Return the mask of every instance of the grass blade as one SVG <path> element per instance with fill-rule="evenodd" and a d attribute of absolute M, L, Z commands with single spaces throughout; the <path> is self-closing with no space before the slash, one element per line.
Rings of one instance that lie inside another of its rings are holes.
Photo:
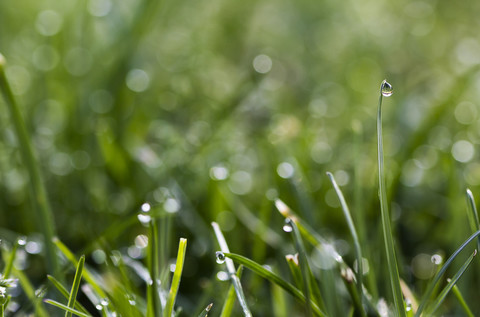
<path fill-rule="evenodd" d="M 235 289 L 239 302 L 243 310 L 245 316 L 250 317 L 252 316 L 247 304 L 246 301 L 242 286 L 241 285 L 240 280 L 236 274 L 235 266 L 232 260 L 226 257 L 225 262 L 229 276 Z M 216 237 L 220 247 L 223 253 L 229 253 L 229 249 L 225 239 L 218 224 L 212 221 L 212 226 L 214 230 Z"/>
<path fill-rule="evenodd" d="M 76 310 L 56 301 L 50 299 L 46 299 L 44 302 L 49 304 L 60 308 L 64 310 L 68 313 L 71 313 L 81 317 L 92 317 L 92 316 Z"/>
<path fill-rule="evenodd" d="M 239 263 L 243 265 L 262 277 L 279 286 L 294 297 L 300 301 L 305 304 L 306 302 L 306 298 L 302 292 L 294 286 L 280 277 L 280 276 L 266 269 L 261 265 L 247 258 L 237 254 L 229 253 L 223 253 L 226 257 Z M 327 316 L 315 303 L 312 303 L 313 310 L 317 316 Z"/>
<path fill-rule="evenodd" d="M 471 223 L 471 224 L 473 231 L 477 231 L 480 230 L 480 223 L 478 214 L 473 194 L 470 189 L 466 189 L 467 200 L 468 202 L 470 207 L 471 217 L 468 217 Z M 480 249 L 480 239 L 479 237 L 477 244 L 477 248 Z"/>
<path fill-rule="evenodd" d="M 221 312 L 220 317 L 230 317 L 232 313 L 236 296 L 235 289 L 233 285 L 231 285 L 228 292 Z M 240 279 L 243 271 L 243 265 L 240 265 L 238 269 L 236 274 L 239 279 Z"/>
<path fill-rule="evenodd" d="M 184 264 L 186 249 L 187 243 L 187 239 L 181 237 L 179 244 L 176 263 L 174 274 L 171 286 L 166 305 L 164 312 L 164 316 L 171 316 L 174 308 L 175 302 L 179 287 Z"/>
<path fill-rule="evenodd" d="M 73 309 L 75 305 L 76 299 L 82 276 L 83 269 L 85 260 L 85 256 L 83 254 L 78 261 L 76 272 L 70 293 L 67 306 Z M 71 312 L 66 311 L 65 317 L 69 317 L 71 316 Z"/>
<path fill-rule="evenodd" d="M 474 233 L 449 257 L 442 267 L 437 273 L 427 288 L 423 296 L 418 309 L 414 317 L 419 317 L 426 305 L 436 286 L 447 269 L 460 252 L 464 250 L 467 245 L 473 240 L 479 236 L 480 236 L 480 230 Z"/>
<path fill-rule="evenodd" d="M 49 275 L 47 277 L 49 280 L 63 296 L 67 299 L 69 298 L 69 294 L 67 289 L 56 279 L 53 276 Z M 75 303 L 75 309 L 76 309 L 86 314 L 88 313 L 88 312 L 84 306 L 82 305 L 77 301 Z"/>
<path fill-rule="evenodd" d="M 60 276 L 60 272 L 54 246 L 52 242 L 53 237 L 56 235 L 53 214 L 50 207 L 48 198 L 39 167 L 36 161 L 29 135 L 22 116 L 11 89 L 5 73 L 6 60 L 2 54 L 0 54 L 0 91 L 3 93 L 18 140 L 19 146 L 23 161 L 27 168 L 30 178 L 29 185 L 34 209 L 36 210 L 39 223 L 39 230 L 43 235 L 46 252 L 46 259 L 48 272 L 53 275 Z"/>
<path fill-rule="evenodd" d="M 211 303 L 197 316 L 200 317 L 207 317 L 209 312 L 213 306 L 213 303 Z"/>
<path fill-rule="evenodd" d="M 150 233 L 147 254 L 148 252 L 148 267 L 150 275 L 151 280 L 147 284 L 147 317 L 151 317 L 162 316 L 161 302 L 160 302 L 158 282 L 160 280 L 159 265 L 158 233 L 157 220 L 156 218 L 151 218 L 149 225 Z"/>
<path fill-rule="evenodd" d="M 13 266 L 16 255 L 17 250 L 19 245 L 18 240 L 14 245 L 14 246 L 11 252 L 10 251 L 10 256 L 8 259 L 8 260 L 5 265 L 4 273 L 3 274 L 3 278 L 7 278 L 10 276 Z"/>
<path fill-rule="evenodd" d="M 329 172 L 326 172 L 333 186 L 341 204 L 343 212 L 349 228 L 354 244 L 357 261 L 357 268 L 358 268 L 356 276 L 356 285 L 358 293 L 362 297 L 363 292 L 362 288 L 363 282 L 363 259 L 362 252 L 359 239 L 357 233 L 351 214 L 343 194 L 335 180 L 333 175 Z M 362 307 L 360 312 L 362 316 L 366 316 Z"/>
<path fill-rule="evenodd" d="M 472 262 L 477 253 L 477 250 L 475 250 L 466 261 L 459 270 L 449 282 L 437 297 L 432 304 L 432 307 L 428 315 L 433 315 L 433 314 L 439 307 L 443 302 L 447 295 L 457 282 L 463 274 L 468 268 Z"/>
<path fill-rule="evenodd" d="M 393 236 L 387 198 L 385 174 L 384 169 L 383 137 L 382 132 L 382 114 L 381 110 L 383 95 L 391 95 L 391 86 L 384 80 L 381 85 L 378 106 L 377 126 L 378 156 L 378 163 L 379 191 L 381 211 L 381 216 L 383 231 L 386 254 L 391 287 L 392 289 L 397 315 L 404 317 L 406 316 L 401 289 Z M 388 88 L 388 94 L 386 91 Z"/>
<path fill-rule="evenodd" d="M 456 284 L 455 284 L 452 289 L 453 292 L 459 302 L 465 313 L 467 317 L 474 317 L 474 315 L 464 299 L 463 295 L 461 293 Z"/>

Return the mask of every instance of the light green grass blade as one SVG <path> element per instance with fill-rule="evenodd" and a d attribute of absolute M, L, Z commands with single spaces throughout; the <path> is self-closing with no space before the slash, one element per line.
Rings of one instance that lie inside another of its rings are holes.
<path fill-rule="evenodd" d="M 174 274 L 164 313 L 164 317 L 165 316 L 171 317 L 173 311 L 179 287 L 184 264 L 186 249 L 187 243 L 187 239 L 181 237 L 179 244 L 176 263 Z"/>
<path fill-rule="evenodd" d="M 13 249 L 10 251 L 10 255 L 7 261 L 6 262 L 4 271 L 3 276 L 3 278 L 7 278 L 10 276 L 13 266 L 16 255 L 17 250 L 19 245 L 18 240 L 14 245 Z"/>
<path fill-rule="evenodd" d="M 294 254 L 296 255 L 288 255 L 286 256 L 286 260 L 296 286 L 301 288 L 302 282 L 302 277 L 299 265 L 298 258 L 298 254 Z"/>
<path fill-rule="evenodd" d="M 230 317 L 232 313 L 234 306 L 236 295 L 235 289 L 233 285 L 233 283 L 230 287 L 228 292 L 221 312 L 220 317 Z M 243 265 L 240 265 L 236 273 L 237 276 L 240 280 L 243 270 Z"/>
<path fill-rule="evenodd" d="M 306 302 L 306 298 L 302 292 L 294 286 L 280 277 L 280 276 L 266 269 L 261 265 L 247 258 L 237 254 L 229 253 L 224 253 L 224 256 L 237 262 L 238 263 L 243 265 L 262 277 L 279 286 L 283 289 L 301 302 L 305 304 Z M 317 316 L 327 316 L 315 303 L 312 303 L 313 310 Z"/>
<path fill-rule="evenodd" d="M 54 246 L 52 242 L 53 237 L 56 235 L 53 214 L 50 207 L 45 186 L 43 182 L 39 166 L 35 158 L 29 135 L 22 116 L 11 89 L 5 73 L 6 60 L 2 54 L 0 54 L 0 90 L 4 97 L 14 127 L 23 161 L 27 168 L 30 178 L 29 182 L 31 197 L 33 202 L 33 206 L 37 213 L 39 230 L 43 235 L 45 245 L 47 268 L 49 273 L 56 276 L 60 276 L 60 272 Z"/>
<path fill-rule="evenodd" d="M 466 189 L 467 200 L 470 207 L 470 213 L 468 218 L 470 221 L 471 226 L 474 232 L 480 230 L 480 223 L 478 214 L 473 194 L 470 189 Z M 477 242 L 477 248 L 480 249 L 480 237 Z"/>
<path fill-rule="evenodd" d="M 85 261 L 85 257 L 86 256 L 82 255 L 79 260 L 77 266 L 77 267 L 69 297 L 67 306 L 73 309 L 75 306 L 76 298 L 80 284 L 82 277 L 83 269 Z M 71 316 L 71 312 L 67 311 L 65 315 L 65 317 L 69 317 Z"/>
<path fill-rule="evenodd" d="M 84 268 L 83 272 L 83 276 L 85 280 L 93 289 L 98 295 L 101 298 L 108 298 L 107 294 L 105 293 L 95 277 L 88 269 L 89 268 Z M 74 254 L 69 250 L 67 246 L 62 243 L 59 239 L 55 238 L 53 239 L 54 243 L 57 247 L 70 262 L 76 266 L 78 262 Z"/>
<path fill-rule="evenodd" d="M 475 250 L 466 261 L 459 270 L 444 288 L 433 302 L 431 305 L 432 307 L 427 315 L 433 315 L 435 312 L 443 302 L 450 291 L 455 285 L 463 274 L 468 268 L 472 262 L 477 253 L 477 250 Z"/>
<path fill-rule="evenodd" d="M 461 292 L 456 284 L 455 284 L 452 289 L 453 292 L 455 296 L 459 302 L 467 317 L 474 317 L 474 315 L 466 302 Z"/>
<path fill-rule="evenodd" d="M 434 290 L 439 282 L 444 273 L 461 251 L 463 251 L 467 245 L 480 235 L 480 230 L 473 234 L 453 253 L 447 260 L 442 267 L 437 273 L 427 288 L 423 296 L 418 309 L 414 317 L 419 317 L 423 311 Z"/>
<path fill-rule="evenodd" d="M 158 281 L 160 281 L 159 264 L 158 232 L 157 219 L 152 218 L 150 222 L 149 229 L 150 230 L 148 248 L 147 253 L 148 267 L 151 279 L 147 285 L 147 317 L 158 317 L 162 316 L 161 301 L 160 303 Z"/>
<path fill-rule="evenodd" d="M 200 317 L 207 317 L 208 315 L 208 314 L 213 306 L 213 303 L 211 303 L 197 316 Z"/>
<path fill-rule="evenodd" d="M 251 317 L 252 315 L 248 307 L 240 280 L 236 274 L 235 266 L 232 260 L 226 257 L 225 262 L 228 273 L 236 292 L 238 300 L 243 310 L 245 316 Z M 221 250 L 224 253 L 229 253 L 229 248 L 219 226 L 216 222 L 212 222 L 212 226 Z"/>
<path fill-rule="evenodd" d="M 47 275 L 47 277 L 49 280 L 63 296 L 67 299 L 69 298 L 69 293 L 67 289 L 56 279 L 52 276 L 51 275 Z M 80 303 L 77 300 L 75 303 L 75 309 L 76 309 L 86 314 L 88 313 L 88 312 L 84 306 Z"/>
<path fill-rule="evenodd" d="M 363 283 L 363 259 L 361 247 L 357 232 L 349 209 L 343 194 L 335 180 L 333 174 L 326 172 L 332 184 L 341 204 L 343 212 L 349 228 L 354 243 L 357 262 L 357 266 L 356 283 L 357 291 L 361 298 L 363 297 L 363 291 L 362 287 Z M 360 312 L 362 316 L 365 316 L 365 312 L 362 306 L 360 304 Z"/>
<path fill-rule="evenodd" d="M 390 282 L 397 315 L 404 317 L 406 316 L 402 294 L 395 250 L 394 239 L 391 227 L 391 223 L 387 197 L 384 167 L 383 139 L 382 128 L 382 113 L 381 109 L 382 105 L 382 99 L 386 89 L 392 86 L 384 80 L 381 85 L 378 105 L 377 122 L 378 160 L 379 195 L 381 210 L 381 216 L 388 269 Z"/>
<path fill-rule="evenodd" d="M 66 311 L 68 313 L 74 314 L 74 315 L 82 317 L 92 317 L 92 316 L 76 310 L 56 301 L 49 299 L 45 299 L 44 302 L 62 309 Z"/>

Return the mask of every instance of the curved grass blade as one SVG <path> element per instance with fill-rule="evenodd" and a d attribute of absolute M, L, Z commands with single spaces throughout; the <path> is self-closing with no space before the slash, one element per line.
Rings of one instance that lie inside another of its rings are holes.
<path fill-rule="evenodd" d="M 252 316 L 247 304 L 240 281 L 236 274 L 235 266 L 232 260 L 226 257 L 225 262 L 229 276 L 235 289 L 239 302 L 243 310 L 245 316 L 250 317 Z M 214 230 L 217 240 L 221 249 L 223 253 L 229 253 L 229 248 L 219 226 L 216 222 L 212 222 L 212 226 Z"/>
<path fill-rule="evenodd" d="M 266 269 L 261 265 L 247 258 L 237 254 L 224 252 L 224 254 L 227 258 L 235 261 L 243 265 L 262 277 L 279 286 L 283 289 L 301 302 L 305 304 L 306 303 L 306 299 L 302 292 L 294 286 L 280 277 L 276 274 Z M 311 303 L 314 313 L 318 316 L 327 316 L 315 303 Z"/>
<path fill-rule="evenodd" d="M 213 303 L 211 303 L 197 316 L 200 317 L 207 317 L 209 312 L 213 306 Z"/>
<path fill-rule="evenodd" d="M 431 305 L 432 305 L 432 307 L 429 311 L 428 315 L 433 315 L 435 312 L 443 302 L 450 291 L 452 289 L 463 274 L 468 268 L 472 262 L 477 253 L 477 250 L 475 250 L 466 261 L 459 270 L 449 282 L 437 297 Z"/>
<path fill-rule="evenodd" d="M 479 236 L 480 236 L 480 230 L 474 233 L 452 254 L 437 273 L 427 288 L 423 296 L 418 309 L 414 317 L 419 317 L 423 311 L 426 305 L 436 286 L 447 269 L 460 252 L 464 250 L 467 245 L 473 240 Z"/>
<path fill-rule="evenodd" d="M 51 275 L 47 275 L 47 277 L 49 280 L 63 296 L 67 299 L 69 298 L 69 293 L 67 289 L 56 279 L 52 276 Z M 75 309 L 87 314 L 88 312 L 84 306 L 80 304 L 77 300 L 75 303 Z"/>
<path fill-rule="evenodd" d="M 453 292 L 459 302 L 465 313 L 467 317 L 474 317 L 474 315 L 469 307 L 466 302 L 463 296 L 458 288 L 456 284 L 455 284 L 452 289 Z M 448 279 L 447 281 L 449 282 Z"/>
<path fill-rule="evenodd" d="M 231 285 L 228 292 L 221 312 L 220 317 L 230 317 L 232 313 L 236 296 L 235 289 L 233 285 Z M 237 276 L 240 280 L 243 270 L 243 265 L 240 265 L 236 273 Z"/>
<path fill-rule="evenodd" d="M 401 289 L 393 236 L 387 198 L 386 185 L 384 167 L 383 139 L 382 128 L 382 110 L 381 112 L 382 101 L 384 94 L 387 96 L 391 95 L 391 85 L 384 80 L 381 85 L 379 97 L 377 119 L 377 134 L 378 156 L 378 163 L 379 193 L 381 212 L 381 216 L 388 269 L 397 315 L 400 316 L 405 317 L 406 315 Z M 389 93 L 385 93 L 389 87 Z"/>
<path fill-rule="evenodd" d="M 85 256 L 83 255 L 82 255 L 79 260 L 77 266 L 76 272 L 74 278 L 74 282 L 73 282 L 69 297 L 67 306 L 73 309 L 75 305 L 76 299 L 82 276 L 83 269 L 85 260 Z M 71 312 L 66 311 L 65 317 L 69 317 L 71 316 Z"/>
<path fill-rule="evenodd" d="M 187 239 L 181 237 L 179 244 L 176 263 L 174 274 L 169 294 L 167 300 L 166 306 L 164 312 L 164 316 L 171 316 L 173 311 L 179 287 L 184 264 L 186 249 L 187 243 Z"/>
<path fill-rule="evenodd" d="M 3 94 L 19 143 L 19 148 L 25 165 L 26 165 L 30 178 L 29 184 L 30 188 L 30 192 L 34 208 L 37 214 L 39 229 L 43 236 L 45 245 L 47 268 L 50 274 L 60 276 L 60 272 L 54 246 L 52 242 L 53 237 L 56 235 L 53 214 L 50 207 L 45 186 L 41 174 L 39 166 L 35 158 L 29 135 L 22 116 L 11 89 L 5 73 L 6 60 L 2 54 L 0 54 L 0 90 Z"/>
<path fill-rule="evenodd" d="M 329 172 L 327 172 L 327 176 L 328 176 L 333 186 L 341 204 L 343 212 L 349 228 L 354 243 L 358 270 L 357 269 L 356 279 L 357 277 L 356 284 L 357 290 L 361 297 L 363 297 L 363 292 L 362 288 L 363 282 L 362 278 L 363 276 L 363 258 L 360 243 L 356 229 L 349 209 L 343 194 L 335 180 L 333 175 Z M 365 316 L 365 312 L 362 307 L 360 307 L 361 311 L 360 312 L 362 316 Z"/>
<path fill-rule="evenodd" d="M 468 217 L 471 223 L 471 224 L 473 231 L 477 231 L 480 230 L 480 223 L 478 214 L 473 194 L 470 189 L 466 189 L 467 200 L 468 202 L 470 207 L 471 217 Z M 480 249 L 480 237 L 477 242 L 477 248 Z"/>
<path fill-rule="evenodd" d="M 49 299 L 45 299 L 44 302 L 49 304 L 60 308 L 64 310 L 68 313 L 69 313 L 82 317 L 92 317 L 92 316 L 76 310 L 56 301 Z"/>

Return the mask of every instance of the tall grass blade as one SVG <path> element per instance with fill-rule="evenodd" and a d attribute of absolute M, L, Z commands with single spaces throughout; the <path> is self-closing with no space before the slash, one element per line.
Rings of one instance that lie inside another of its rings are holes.
<path fill-rule="evenodd" d="M 31 303 L 35 306 L 35 316 L 42 317 L 49 317 L 49 315 L 43 306 L 42 302 L 36 295 L 34 287 L 28 278 L 23 271 L 18 270 L 13 266 L 12 272 L 15 277 L 18 278 L 20 284 L 27 297 Z"/>
<path fill-rule="evenodd" d="M 173 311 L 179 287 L 184 264 L 186 249 L 187 243 L 187 239 L 181 237 L 179 244 L 176 263 L 174 274 L 164 313 L 164 317 L 165 316 L 171 317 Z"/>
<path fill-rule="evenodd" d="M 439 282 L 441 278 L 453 261 L 458 255 L 462 251 L 463 251 L 468 244 L 473 240 L 479 236 L 480 236 L 480 230 L 474 233 L 449 257 L 442 267 L 437 273 L 427 288 L 423 296 L 418 309 L 414 317 L 419 317 L 423 311 L 434 290 L 436 286 Z"/>
<path fill-rule="evenodd" d="M 37 164 L 29 136 L 22 116 L 11 89 L 5 73 L 6 60 L 2 54 L 0 54 L 0 90 L 4 96 L 16 134 L 19 144 L 20 151 L 24 162 L 27 168 L 30 178 L 29 185 L 34 209 L 37 213 L 39 227 L 39 231 L 42 232 L 44 240 L 46 253 L 46 259 L 48 272 L 53 275 L 60 276 L 60 272 L 54 246 L 52 242 L 53 237 L 56 235 L 53 214 L 50 207 L 46 191 L 38 164 Z"/>
<path fill-rule="evenodd" d="M 468 268 L 472 262 L 477 253 L 477 250 L 475 250 L 466 261 L 459 270 L 454 276 L 448 283 L 437 297 L 431 305 L 432 307 L 429 311 L 428 315 L 433 315 L 435 312 L 443 302 L 450 291 L 452 289 L 463 274 Z"/>
<path fill-rule="evenodd" d="M 225 262 L 228 273 L 236 292 L 238 300 L 243 310 L 245 316 L 251 317 L 252 315 L 248 307 L 240 280 L 236 274 L 235 266 L 232 260 L 226 257 Z M 230 253 L 228 246 L 219 226 L 216 222 L 212 222 L 212 226 L 214 230 L 217 240 L 221 249 L 223 253 Z"/>
<path fill-rule="evenodd" d="M 473 231 L 477 231 L 480 230 L 480 223 L 478 214 L 473 194 L 470 189 L 466 189 L 467 200 L 468 202 L 470 207 L 471 217 L 468 217 L 471 223 L 471 225 L 473 229 Z M 480 237 L 477 242 L 477 248 L 480 249 Z"/>
<path fill-rule="evenodd" d="M 388 207 L 384 166 L 383 140 L 382 127 L 382 113 L 381 109 L 383 97 L 387 88 L 392 87 L 384 80 L 381 85 L 378 105 L 377 122 L 378 160 L 379 193 L 381 212 L 381 216 L 385 246 L 390 282 L 397 314 L 399 316 L 405 317 L 406 316 L 402 294 L 395 250 L 394 240 L 391 225 L 390 215 Z"/>
<path fill-rule="evenodd" d="M 238 263 L 243 265 L 254 272 L 260 276 L 277 285 L 283 289 L 304 304 L 306 303 L 306 298 L 302 292 L 294 286 L 282 278 L 278 275 L 266 269 L 261 265 L 247 258 L 237 254 L 224 252 L 224 254 L 228 260 L 229 259 L 236 261 Z M 315 303 L 311 303 L 313 310 L 317 316 L 327 316 Z"/>
<path fill-rule="evenodd" d="M 83 254 L 78 261 L 76 272 L 70 293 L 67 306 L 73 309 L 75 305 L 76 299 L 82 276 L 83 269 L 85 260 L 85 256 Z M 65 317 L 69 317 L 71 316 L 71 312 L 66 311 Z"/>
<path fill-rule="evenodd" d="M 18 240 L 14 245 L 13 249 L 11 250 L 10 255 L 7 261 L 6 262 L 4 271 L 3 276 L 3 278 L 8 278 L 10 275 L 12 270 L 16 255 L 17 250 L 19 245 Z"/>
<path fill-rule="evenodd" d="M 452 289 L 453 292 L 455 296 L 459 302 L 467 317 L 474 317 L 474 315 L 471 310 L 469 306 L 467 304 L 464 298 L 457 285 L 455 284 Z"/>
<path fill-rule="evenodd" d="M 67 289 L 56 279 L 53 276 L 49 275 L 47 277 L 49 280 L 62 295 L 68 300 L 69 296 L 69 293 Z M 75 302 L 75 306 L 74 308 L 86 314 L 88 313 L 88 312 L 84 306 L 77 301 Z"/>
<path fill-rule="evenodd" d="M 92 316 L 76 310 L 63 304 L 56 301 L 50 299 L 46 299 L 44 302 L 62 309 L 66 311 L 68 313 L 74 314 L 74 315 L 82 317 L 92 317 Z"/>
<path fill-rule="evenodd" d="M 221 312 L 220 317 L 230 317 L 232 313 L 235 301 L 236 296 L 235 289 L 233 285 L 231 285 L 228 292 Z M 238 269 L 236 274 L 239 279 L 240 279 L 243 271 L 243 265 L 240 265 Z"/>
<path fill-rule="evenodd" d="M 334 176 L 330 172 L 326 172 L 333 186 L 341 204 L 343 212 L 349 228 L 354 244 L 357 262 L 356 287 L 357 287 L 358 293 L 362 297 L 363 292 L 362 288 L 363 282 L 363 259 L 361 247 L 359 239 L 352 217 L 349 209 L 343 194 L 335 180 Z M 361 313 L 364 315 L 364 312 Z"/>
<path fill-rule="evenodd" d="M 207 317 L 208 315 L 208 314 L 213 306 L 213 303 L 211 303 L 197 316 L 200 317 Z"/>
<path fill-rule="evenodd" d="M 147 253 L 148 265 L 151 280 L 147 284 L 147 317 L 158 317 L 162 316 L 162 312 L 159 291 L 160 272 L 159 271 L 159 259 L 158 236 L 157 218 L 152 218 L 150 222 L 149 229 L 150 233 Z"/>

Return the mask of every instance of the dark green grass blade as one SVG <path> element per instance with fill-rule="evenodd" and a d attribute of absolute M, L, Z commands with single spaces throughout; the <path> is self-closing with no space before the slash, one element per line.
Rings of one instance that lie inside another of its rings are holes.
<path fill-rule="evenodd" d="M 15 131 L 17 137 L 22 158 L 30 176 L 29 187 L 34 209 L 36 210 L 39 223 L 39 230 L 43 235 L 45 245 L 47 268 L 51 275 L 60 276 L 59 267 L 52 239 L 56 235 L 53 214 L 50 207 L 45 186 L 43 182 L 40 170 L 34 154 L 29 135 L 22 116 L 11 89 L 5 73 L 5 69 L 6 61 L 2 54 L 0 54 L 0 90 L 4 97 Z"/>
<path fill-rule="evenodd" d="M 147 317 L 158 317 L 162 316 L 161 301 L 160 303 L 158 281 L 160 280 L 159 263 L 158 233 L 157 220 L 158 219 L 152 218 L 150 222 L 149 230 L 150 229 L 148 248 L 147 252 L 148 256 L 148 267 L 151 279 L 147 286 Z"/>
<path fill-rule="evenodd" d="M 234 264 L 232 260 L 227 258 L 225 262 L 228 273 L 236 292 L 238 300 L 243 310 L 245 316 L 252 316 L 252 315 L 248 307 L 240 280 L 237 276 Z M 212 221 L 212 226 L 214 230 L 217 240 L 221 249 L 223 253 L 229 253 L 229 249 L 225 239 L 218 224 Z"/>
<path fill-rule="evenodd" d="M 200 317 L 207 317 L 209 312 L 213 306 L 213 303 L 211 303 L 197 316 Z"/>
<path fill-rule="evenodd" d="M 69 298 L 69 293 L 67 289 L 56 279 L 53 276 L 49 275 L 47 277 L 49 280 L 63 296 L 67 299 Z M 80 304 L 77 300 L 75 303 L 75 309 L 87 314 L 88 312 L 84 306 Z"/>
<path fill-rule="evenodd" d="M 85 256 L 83 254 L 78 261 L 76 272 L 70 293 L 67 306 L 73 309 L 75 306 L 76 298 L 79 288 L 82 277 L 83 269 L 85 260 Z M 69 317 L 71 316 L 71 312 L 67 311 L 65 315 L 65 317 Z"/>
<path fill-rule="evenodd" d="M 450 291 L 453 288 L 460 278 L 468 268 L 472 262 L 477 253 L 477 250 L 475 250 L 466 261 L 459 270 L 444 288 L 433 302 L 431 305 L 432 309 L 429 309 L 429 313 L 426 315 L 433 315 L 435 312 L 443 302 Z"/>
<path fill-rule="evenodd" d="M 221 312 L 220 317 L 230 317 L 232 313 L 233 310 L 236 297 L 235 289 L 233 285 L 231 285 L 228 292 Z M 236 274 L 239 279 L 240 279 L 243 271 L 243 265 L 240 265 L 238 269 Z"/>
<path fill-rule="evenodd" d="M 478 214 L 473 194 L 470 189 L 466 189 L 467 200 L 470 207 L 470 215 L 472 215 L 468 217 L 471 223 L 471 226 L 474 232 L 480 230 L 480 223 Z M 477 242 L 477 248 L 480 249 L 480 237 Z"/>
<path fill-rule="evenodd" d="M 457 285 L 455 284 L 452 289 L 453 292 L 455 296 L 459 302 L 467 317 L 474 317 L 474 315 L 465 300 Z"/>
<path fill-rule="evenodd" d="M 335 180 L 333 175 L 329 172 L 326 173 L 330 179 L 338 197 L 342 207 L 343 212 L 349 228 L 354 243 L 356 256 L 357 260 L 357 266 L 358 270 L 356 276 L 356 285 L 358 293 L 362 297 L 363 292 L 362 288 L 363 282 L 363 258 L 360 243 L 356 229 L 349 209 L 343 194 Z M 363 317 L 366 314 L 362 308 L 361 313 Z"/>
<path fill-rule="evenodd" d="M 434 290 L 436 286 L 439 282 L 441 278 L 453 261 L 458 255 L 462 251 L 463 251 L 468 244 L 473 240 L 479 236 L 480 236 L 480 230 L 470 236 L 447 260 L 442 267 L 437 273 L 434 278 L 430 283 L 425 292 L 419 305 L 419 307 L 415 315 L 417 317 L 419 317 L 423 311 Z"/>
<path fill-rule="evenodd" d="M 405 312 L 404 303 L 401 290 L 400 281 L 395 250 L 394 239 L 391 227 L 391 223 L 387 197 L 386 184 L 384 168 L 383 140 L 382 129 L 382 113 L 381 109 L 383 96 L 382 92 L 384 88 L 388 83 L 384 80 L 381 85 L 378 105 L 377 122 L 378 162 L 379 193 L 381 212 L 381 216 L 388 269 L 390 282 L 397 315 L 404 317 L 406 316 Z"/>
<path fill-rule="evenodd" d="M 169 294 L 167 300 L 166 306 L 164 312 L 164 316 L 171 316 L 173 311 L 180 284 L 181 276 L 183 269 L 185 257 L 187 243 L 187 239 L 181 238 L 179 244 L 176 263 L 174 274 Z"/>
<path fill-rule="evenodd" d="M 45 299 L 44 302 L 62 309 L 66 311 L 68 313 L 74 314 L 74 315 L 82 317 L 92 317 L 92 316 L 76 310 L 58 302 L 50 299 Z"/>
<path fill-rule="evenodd" d="M 279 286 L 302 303 L 306 304 L 306 298 L 301 291 L 291 284 L 283 279 L 278 275 L 266 269 L 261 265 L 247 258 L 237 254 L 229 253 L 224 253 L 225 256 L 248 268 L 260 276 Z M 312 303 L 313 310 L 317 316 L 327 316 L 315 303 Z"/>

